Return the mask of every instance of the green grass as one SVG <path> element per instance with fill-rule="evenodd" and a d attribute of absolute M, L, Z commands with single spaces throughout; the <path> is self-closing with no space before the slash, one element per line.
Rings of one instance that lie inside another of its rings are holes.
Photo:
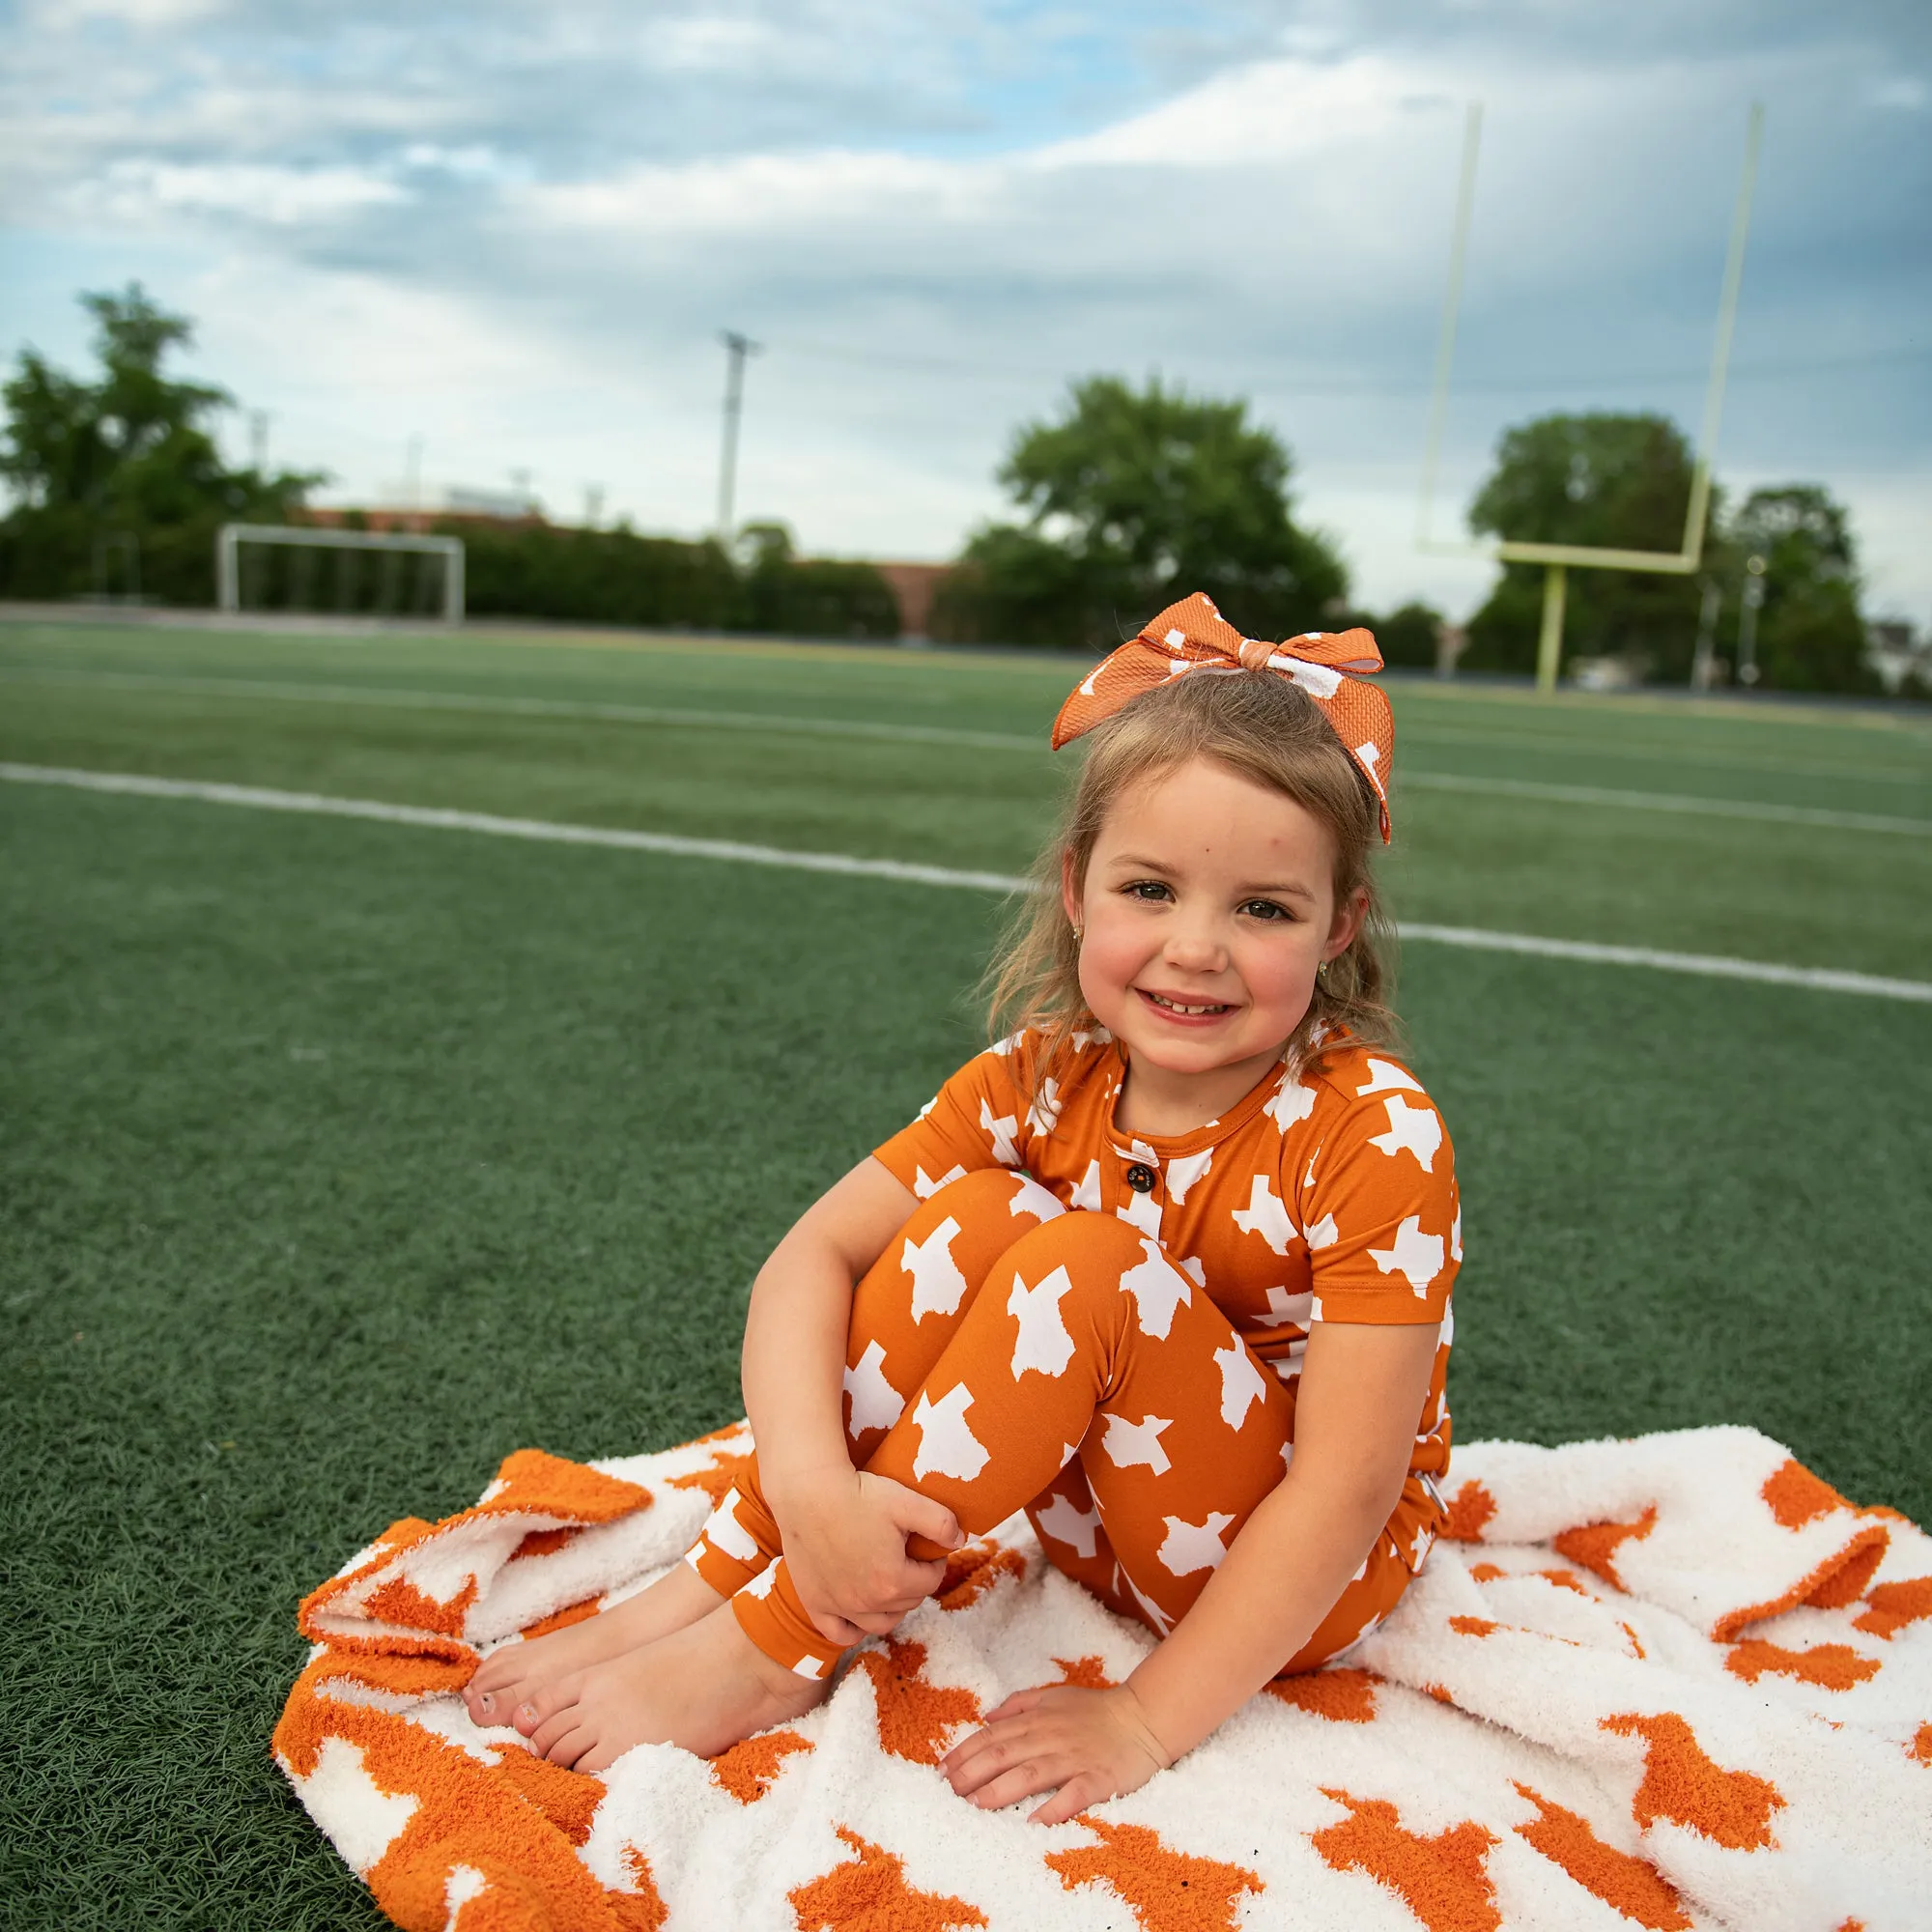
<path fill-rule="evenodd" d="M 766 1248 L 815 1190 L 906 1118 L 975 1040 L 967 1001 L 995 909 L 970 893 L 0 784 L 0 1314 L 8 1323 L 5 1726 L 0 1751 L 0 1896 L 21 1925 L 342 1928 L 382 1922 L 287 1794 L 266 1737 L 300 1658 L 293 1602 L 390 1519 L 460 1507 L 519 1444 L 582 1457 L 668 1444 L 737 1413 L 735 1347 L 747 1282 Z M 1922 1206 L 1932 1156 L 1932 1009 L 1416 945 L 1404 962 L 1404 1009 L 1459 1147 L 1467 1251 L 1452 1392 L 1460 1435 L 1560 1439 L 1725 1420 L 1766 1429 L 1850 1493 L 1932 1519 L 1932 1485 L 1918 1447 L 1932 1397 Z M 227 779 L 1004 867 L 1023 861 L 1054 798 L 1046 758 L 946 746 L 332 705 L 88 683 L 104 675 L 352 683 L 1023 732 L 1038 730 L 1070 679 L 1069 667 L 819 650 L 601 649 L 486 640 L 270 639 L 17 627 L 0 630 L 0 758 Z M 1412 792 L 1390 881 L 1403 916 L 1928 976 L 1926 839 Z M 1881 723 L 1448 695 L 1399 687 L 1403 760 L 1413 767 L 1932 816 L 1932 742 Z"/>

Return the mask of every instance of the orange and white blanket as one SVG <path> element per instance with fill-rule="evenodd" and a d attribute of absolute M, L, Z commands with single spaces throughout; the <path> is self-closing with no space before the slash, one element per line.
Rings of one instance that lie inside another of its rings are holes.
<path fill-rule="evenodd" d="M 300 1626 L 316 1645 L 275 1733 L 274 1751 L 305 1806 L 391 1918 L 412 1932 L 834 1932 L 1056 1927 L 1186 1932 L 1253 1927 L 1447 1932 L 1679 1928 L 1817 1932 L 1932 1926 L 1932 1539 L 1895 1513 L 1857 1509 L 1755 1431 L 1726 1427 L 1550 1449 L 1492 1442 L 1456 1451 L 1452 1527 L 1393 1616 L 1335 1667 L 1271 1687 L 1182 1762 L 1134 1794 L 1054 1829 L 969 1807 L 932 1767 L 980 1713 L 1027 1684 L 1120 1681 L 1151 1642 L 1044 1563 L 1022 1518 L 954 1556 L 943 1593 L 852 1659 L 824 1707 L 711 1761 L 647 1745 L 595 1777 L 548 1765 L 511 1730 L 477 1730 L 455 1693 L 489 1648 L 570 1620 L 640 1586 L 682 1552 L 750 1444 L 742 1427 L 668 1452 L 580 1466 L 529 1450 L 511 1456 L 477 1506 L 440 1523 L 400 1522 L 303 1604 Z"/>

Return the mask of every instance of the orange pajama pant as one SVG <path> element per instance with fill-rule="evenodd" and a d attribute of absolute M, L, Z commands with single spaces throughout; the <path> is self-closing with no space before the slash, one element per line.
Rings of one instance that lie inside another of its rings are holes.
<path fill-rule="evenodd" d="M 982 1534 L 1024 1507 L 1051 1562 L 1113 1608 L 1164 1635 L 1186 1614 L 1254 1509 L 1283 1476 L 1292 1451 L 1293 1400 L 1203 1289 L 1128 1222 L 1099 1213 L 1068 1210 L 1030 1177 L 995 1167 L 951 1181 L 921 1206 L 856 1289 L 844 1379 L 844 1416 L 853 1463 L 947 1504 L 969 1534 Z M 793 1587 L 753 1461 L 715 1512 L 685 1560 L 723 1596 L 759 1650 L 804 1677 L 827 1676 L 843 1649 L 813 1625 Z M 1282 1674 L 1310 1669 L 1351 1644 L 1394 1605 L 1410 1575 L 1385 1531 L 1336 1605 Z M 915 1535 L 909 1551 L 926 1559 L 945 1553 Z"/>

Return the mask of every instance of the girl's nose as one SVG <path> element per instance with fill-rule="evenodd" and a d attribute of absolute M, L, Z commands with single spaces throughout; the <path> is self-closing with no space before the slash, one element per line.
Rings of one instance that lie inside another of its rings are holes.
<path fill-rule="evenodd" d="M 1183 925 L 1170 933 L 1165 952 L 1167 961 L 1178 969 L 1192 972 L 1210 973 L 1222 971 L 1228 963 L 1228 952 L 1218 935 L 1204 926 Z"/>

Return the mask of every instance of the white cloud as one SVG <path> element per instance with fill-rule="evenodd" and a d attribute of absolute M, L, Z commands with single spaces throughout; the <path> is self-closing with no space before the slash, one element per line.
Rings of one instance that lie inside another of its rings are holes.
<path fill-rule="evenodd" d="M 179 164 L 153 160 L 128 159 L 113 162 L 99 182 L 77 184 L 72 200 L 80 211 L 96 218 L 134 225 L 161 211 L 237 215 L 277 226 L 314 222 L 407 199 L 405 190 L 391 181 L 365 171 L 340 166 L 304 169 L 250 163 Z"/>
<path fill-rule="evenodd" d="M 276 458 L 334 468 L 344 495 L 369 495 L 401 472 L 404 439 L 423 434 L 431 478 L 493 484 L 526 467 L 555 512 L 574 515 L 589 482 L 648 527 L 700 528 L 713 497 L 722 324 L 768 344 L 750 378 L 740 505 L 789 518 L 811 548 L 942 556 L 1000 502 L 990 475 L 1013 422 L 1050 408 L 1072 374 L 1156 369 L 1208 392 L 1248 394 L 1295 447 L 1303 513 L 1338 535 L 1375 605 L 1423 589 L 1462 610 L 1482 593 L 1485 565 L 1419 557 L 1411 544 L 1422 426 L 1464 98 L 1480 93 L 1490 109 L 1440 522 L 1447 534 L 1502 425 L 1549 407 L 1667 407 L 1694 420 L 1747 99 L 1769 99 L 1771 128 L 1719 470 L 1734 477 L 1841 477 L 1887 594 L 1932 601 L 1910 526 L 1932 511 L 1932 486 L 1903 456 L 1925 440 L 1926 364 L 1774 384 L 1750 368 L 1876 352 L 1914 338 L 1930 286 L 1906 213 L 1932 179 L 1907 116 L 1871 116 L 1872 39 L 1798 10 L 1759 6 L 1679 46 L 1567 49 L 1536 10 L 1494 13 L 1415 45 L 1416 15 L 1335 3 L 1286 37 L 1269 9 L 1151 7 L 1169 53 L 1078 6 L 993 23 L 973 7 L 762 0 L 675 13 L 576 0 L 534 14 L 495 1 L 400 18 L 344 0 L 326 34 L 243 0 L 221 16 L 115 57 L 71 24 L 43 36 L 0 82 L 0 172 L 13 229 L 170 241 L 205 268 L 158 296 L 199 316 L 206 372 L 276 412 Z M 1812 36 L 1796 51 L 1756 21 L 1774 14 Z"/>
<path fill-rule="evenodd" d="M 73 26 L 92 21 L 118 21 L 148 30 L 183 27 L 222 12 L 227 0 L 40 0 L 28 10 L 32 25 L 39 30 Z"/>

